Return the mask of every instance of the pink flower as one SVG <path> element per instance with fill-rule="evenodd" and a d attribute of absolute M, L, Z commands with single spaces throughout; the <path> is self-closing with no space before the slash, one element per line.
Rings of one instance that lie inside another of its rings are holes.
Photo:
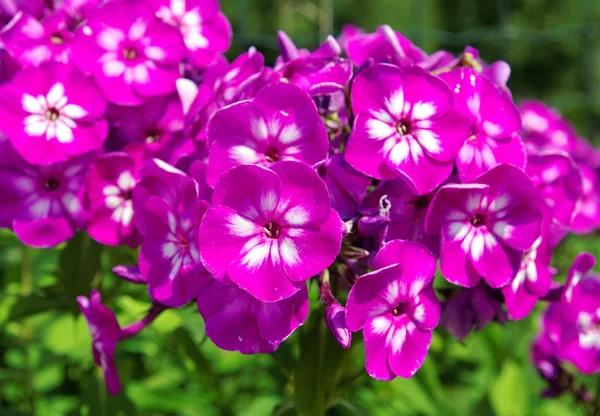
<path fill-rule="evenodd" d="M 563 321 L 561 335 L 561 347 L 558 357 L 571 361 L 583 374 L 592 374 L 600 371 L 600 277 L 590 273 L 596 262 L 594 256 L 588 253 L 581 253 L 574 262 L 569 272 L 562 301 L 563 307 Z"/>
<path fill-rule="evenodd" d="M 145 278 L 151 298 L 164 305 L 171 307 L 180 307 L 197 297 L 201 291 L 208 283 L 210 276 L 200 261 L 198 226 L 209 203 L 199 200 L 198 190 L 196 182 L 182 172 L 159 160 L 155 159 L 145 163 L 140 174 L 140 179 L 133 193 L 133 201 L 136 223 L 143 237 L 139 259 L 141 273 Z"/>
<path fill-rule="evenodd" d="M 356 77 L 352 86 L 352 106 L 356 119 L 346 150 L 346 159 L 355 169 L 378 179 L 393 179 L 399 176 L 407 178 L 418 194 L 431 192 L 448 178 L 452 171 L 455 157 L 467 134 L 468 125 L 466 121 L 449 113 L 452 107 L 452 94 L 443 81 L 417 67 L 401 68 L 387 64 L 377 64 L 362 70 Z"/>
<path fill-rule="evenodd" d="M 426 53 L 416 46 L 408 39 L 401 34 L 394 31 L 389 25 L 383 25 L 378 27 L 375 33 L 360 33 L 360 31 L 356 31 L 345 40 L 346 53 L 356 66 L 361 66 L 370 59 L 377 63 L 391 63 L 402 66 L 421 62 L 427 57 Z M 350 33 L 346 31 L 347 36 Z"/>
<path fill-rule="evenodd" d="M 87 213 L 84 207 L 84 180 L 89 166 L 96 156 L 93 152 L 76 157 L 66 162 L 43 166 L 30 165 L 16 154 L 9 144 L 0 142 L 0 219 L 0 223 L 9 226 L 24 244 L 36 247 L 52 247 L 71 238 L 76 231 L 83 228 L 87 219 Z"/>
<path fill-rule="evenodd" d="M 261 302 L 251 295 L 231 282 L 213 279 L 197 298 L 198 309 L 205 322 L 205 330 L 207 335 L 219 348 L 229 351 L 238 351 L 244 354 L 271 353 L 300 326 L 305 322 L 308 314 L 308 294 L 305 285 L 295 294 L 288 298 L 271 303 Z"/>
<path fill-rule="evenodd" d="M 331 207 L 326 187 L 315 171 L 303 163 L 286 161 L 275 164 L 269 169 L 254 165 L 241 165 L 222 175 L 213 194 L 213 206 L 206 212 L 200 227 L 200 251 L 204 265 L 216 278 L 222 279 L 227 275 L 236 284 L 261 301 L 273 302 L 290 297 L 304 287 L 304 281 L 318 274 L 331 265 L 340 251 L 343 225 L 337 213 Z"/>
<path fill-rule="evenodd" d="M 525 251 L 521 260 L 519 268 L 512 282 L 502 288 L 502 291 L 509 317 L 514 320 L 522 319 L 529 315 L 539 299 L 547 295 L 552 285 L 552 277 L 555 271 L 550 267 L 550 263 L 552 255 L 552 247 L 549 231 L 551 217 L 548 212 L 545 217 L 540 236 L 535 241 L 531 247 Z"/>
<path fill-rule="evenodd" d="M 91 237 L 102 244 L 112 246 L 126 244 L 131 247 L 136 247 L 141 242 L 141 237 L 134 224 L 134 214 L 132 202 L 132 194 L 138 178 L 141 161 L 139 157 L 123 152 L 114 152 L 101 155 L 91 167 L 87 180 L 87 196 L 89 203 L 90 218 L 87 230 Z"/>
<path fill-rule="evenodd" d="M 173 27 L 154 16 L 149 6 L 141 2 L 125 2 L 117 1 L 107 3 L 96 11 L 77 31 L 72 47 L 73 62 L 83 71 L 92 76 L 109 102 L 122 105 L 137 105 L 143 103 L 149 97 L 171 93 L 176 90 L 176 81 L 179 77 L 179 64 L 186 52 L 182 37 L 177 28 Z"/>
<path fill-rule="evenodd" d="M 531 180 L 518 168 L 503 164 L 494 168 L 477 178 L 477 183 L 458 185 L 446 185 L 439 190 L 431 203 L 425 222 L 425 230 L 429 232 L 441 232 L 440 246 L 441 254 L 441 273 L 449 282 L 465 287 L 475 287 L 482 277 L 492 288 L 499 288 L 509 283 L 518 271 L 519 263 L 524 251 L 530 248 L 540 235 L 543 212 L 541 197 Z"/>
<path fill-rule="evenodd" d="M 593 232 L 596 229 L 600 228 L 600 173 L 585 165 L 579 165 L 582 176 L 582 195 L 578 206 L 574 214 L 572 225 L 572 232 L 579 234 L 585 234 Z"/>
<path fill-rule="evenodd" d="M 143 145 L 145 159 L 154 157 L 169 161 L 174 148 L 181 144 L 183 139 L 184 123 L 184 117 L 181 103 L 176 95 L 172 94 L 148 99 L 145 103 L 138 106 L 124 106 L 110 105 L 107 114 L 111 127 L 107 141 L 107 147 L 112 150 L 122 150 L 129 144 Z"/>
<path fill-rule="evenodd" d="M 0 38 L 11 55 L 23 66 L 38 66 L 45 62 L 55 62 L 70 63 L 70 45 L 73 35 L 68 29 L 66 16 L 59 14 L 50 15 L 40 22 L 28 13 L 18 12 L 10 22 L 0 33 Z"/>
<path fill-rule="evenodd" d="M 517 134 L 521 128 L 521 123 L 519 111 L 509 95 L 502 91 L 492 80 L 478 74 L 470 68 L 460 68 L 441 74 L 440 77 L 448 84 L 454 95 L 454 109 L 470 121 L 470 130 L 464 138 L 464 143 L 458 155 L 456 162 L 461 182 L 469 182 L 484 172 L 501 163 L 509 163 L 524 170 L 526 157 L 523 142 Z"/>
<path fill-rule="evenodd" d="M 557 150 L 569 153 L 573 152 L 577 144 L 577 135 L 574 129 L 570 123 L 562 117 L 558 111 L 545 105 L 544 103 L 532 100 L 520 103 L 520 108 L 522 116 L 522 125 L 524 133 L 524 138 L 528 151 L 532 152 L 536 152 L 544 150 Z"/>
<path fill-rule="evenodd" d="M 187 58 L 197 67 L 205 67 L 230 48 L 232 34 L 231 27 L 226 16 L 220 12 L 218 0 L 151 0 L 150 3 L 157 16 L 167 23 L 177 28 L 181 31 L 187 52 Z"/>
<path fill-rule="evenodd" d="M 323 44 L 315 52 L 304 54 L 299 52 L 289 37 L 284 32 L 278 31 L 278 37 L 281 53 L 281 62 L 275 66 L 276 71 L 285 79 L 306 91 L 312 96 L 330 94 L 343 89 L 349 82 L 352 76 L 352 63 L 348 60 L 340 58 L 341 48 L 333 37 L 329 36 Z"/>
<path fill-rule="evenodd" d="M 440 304 L 433 289 L 433 280 L 436 268 L 436 261 L 429 251 L 419 244 L 398 240 L 394 240 L 384 246 L 374 259 L 373 265 L 374 271 L 359 278 L 350 291 L 346 307 L 346 318 L 349 330 L 356 331 L 363 329 L 366 359 L 366 370 L 374 379 L 389 381 L 397 376 L 409 378 L 420 368 L 426 357 L 432 338 L 432 331 L 437 326 L 440 315 Z"/>
<path fill-rule="evenodd" d="M 229 169 L 240 164 L 256 164 L 267 167 L 281 160 L 287 160 L 303 162 L 312 167 L 317 167 L 327 159 L 329 145 L 326 131 L 315 106 L 308 94 L 291 84 L 278 83 L 266 86 L 250 101 L 240 102 L 219 110 L 211 120 L 208 131 L 208 139 L 210 144 L 208 168 L 208 183 L 213 186 L 222 174 Z"/>
<path fill-rule="evenodd" d="M 82 296 L 77 297 L 77 301 L 82 312 L 88 324 L 92 338 L 92 352 L 95 364 L 102 368 L 108 392 L 111 396 L 121 392 L 121 385 L 114 359 L 115 351 L 121 335 L 121 328 L 113 312 L 107 307 L 101 303 L 101 297 L 98 291 L 92 290 L 89 298 Z"/>
<path fill-rule="evenodd" d="M 3 85 L 0 91 L 0 128 L 8 137 L 16 151 L 30 163 L 39 165 L 61 162 L 78 155 L 101 147 L 107 135 L 108 125 L 104 117 L 106 109 L 106 102 L 93 82 L 73 67 L 64 64 L 52 63 L 39 68 L 26 68 L 19 72 L 9 84 Z"/>
<path fill-rule="evenodd" d="M 553 246 L 569 231 L 582 196 L 582 177 L 580 169 L 570 156 L 563 152 L 553 151 L 544 151 L 529 155 L 526 172 L 542 194 L 546 203 L 550 207 L 552 220 L 550 241 Z"/>

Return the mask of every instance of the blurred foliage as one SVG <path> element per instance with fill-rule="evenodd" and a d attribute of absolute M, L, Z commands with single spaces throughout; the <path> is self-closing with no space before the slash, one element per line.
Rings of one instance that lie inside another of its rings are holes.
<path fill-rule="evenodd" d="M 96 287 L 102 292 L 103 302 L 115 311 L 122 326 L 141 318 L 150 306 L 145 288 L 118 280 L 110 271 L 114 265 L 135 263 L 135 253 L 123 248 L 99 247 L 81 234 L 69 243 L 52 250 L 26 249 L 6 230 L 0 233 L 0 415 L 88 416 L 149 415 L 236 415 L 245 416 L 311 414 L 324 405 L 330 415 L 433 415 L 564 416 L 585 414 L 570 396 L 552 400 L 538 398 L 544 385 L 529 361 L 529 345 L 537 330 L 542 305 L 526 320 L 507 323 L 505 327 L 494 324 L 459 343 L 442 330 L 436 330 L 428 360 L 412 380 L 398 379 L 390 383 L 373 381 L 364 372 L 364 352 L 360 335 L 356 333 L 352 348 L 344 352 L 327 334 L 318 309 L 316 287 L 311 287 L 311 319 L 273 355 L 246 356 L 219 350 L 205 337 L 202 319 L 193 306 L 163 313 L 147 330 L 118 346 L 116 360 L 125 391 L 115 397 L 107 397 L 100 370 L 93 365 L 89 333 L 84 320 L 74 307 L 74 297 Z M 459 53 L 467 43 L 479 48 L 485 60 L 506 59 L 513 68 L 510 84 L 517 99 L 536 97 L 562 109 L 582 133 L 596 139 L 600 127 L 597 89 L 600 73 L 598 10 L 593 0 L 502 0 L 485 2 L 462 0 L 221 0 L 222 8 L 232 21 L 235 36 L 230 58 L 255 44 L 272 63 L 277 54 L 275 31 L 283 28 L 303 47 L 314 47 L 330 27 L 336 35 L 347 21 L 370 30 L 385 22 L 409 36 L 430 53 L 442 47 Z M 599 235 L 567 238 L 557 249 L 553 264 L 558 268 L 560 281 L 580 250 L 600 254 Z M 307 344 L 306 353 L 299 357 L 299 344 Z M 593 388 L 595 379 L 586 377 L 585 382 Z"/>

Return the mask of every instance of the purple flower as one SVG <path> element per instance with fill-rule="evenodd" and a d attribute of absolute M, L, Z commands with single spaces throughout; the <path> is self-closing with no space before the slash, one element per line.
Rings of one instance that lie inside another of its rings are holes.
<path fill-rule="evenodd" d="M 424 60 L 427 56 L 421 49 L 417 47 L 408 39 L 401 34 L 394 31 L 389 25 L 383 25 L 378 27 L 375 33 L 356 33 L 345 40 L 346 53 L 356 66 L 360 66 L 366 63 L 370 59 L 377 63 L 391 63 L 402 66 L 418 63 Z"/>
<path fill-rule="evenodd" d="M 102 244 L 112 246 L 126 244 L 132 248 L 137 246 L 141 241 L 141 237 L 135 226 L 132 200 L 132 194 L 138 178 L 141 162 L 140 158 L 124 152 L 106 153 L 99 157 L 92 166 L 87 178 L 87 196 L 89 207 L 90 217 L 87 230 L 91 237 Z"/>
<path fill-rule="evenodd" d="M 583 374 L 592 374 L 600 371 L 600 278 L 588 272 L 595 266 L 595 257 L 588 253 L 583 253 L 578 256 L 570 269 L 563 297 L 563 323 L 561 335 L 561 345 L 560 358 L 571 361 Z"/>
<path fill-rule="evenodd" d="M 583 234 L 591 233 L 596 229 L 600 228 L 600 173 L 585 165 L 579 165 L 582 176 L 582 195 L 572 221 L 571 228 L 574 233 Z"/>
<path fill-rule="evenodd" d="M 551 287 L 553 271 L 550 267 L 550 263 L 552 255 L 552 246 L 550 242 L 549 228 L 550 224 L 550 215 L 546 215 L 540 236 L 535 241 L 531 247 L 524 252 L 519 268 L 512 282 L 502 288 L 502 291 L 509 317 L 514 320 L 523 319 L 533 310 L 539 298 L 546 296 Z"/>
<path fill-rule="evenodd" d="M 183 106 L 175 94 L 149 98 L 144 104 L 137 106 L 122 106 L 110 105 L 107 114 L 111 127 L 107 141 L 107 147 L 114 150 L 122 150 L 129 144 L 142 144 L 147 157 L 154 157 L 166 160 L 170 159 L 173 148 L 180 144 L 183 138 L 184 124 Z"/>
<path fill-rule="evenodd" d="M 371 183 L 371 179 L 359 172 L 350 166 L 345 160 L 343 154 L 331 154 L 323 166 L 319 167 L 318 172 L 325 182 L 330 195 L 332 208 L 335 209 L 343 220 L 348 220 L 356 214 L 358 206 L 363 199 L 367 190 Z"/>
<path fill-rule="evenodd" d="M 0 223 L 10 227 L 24 244 L 36 247 L 52 247 L 71 238 L 76 230 L 83 228 L 87 219 L 87 213 L 84 207 L 84 180 L 89 166 L 96 156 L 94 152 L 75 157 L 66 162 L 43 166 L 30 165 L 16 154 L 9 144 L 4 142 L 0 149 Z"/>
<path fill-rule="evenodd" d="M 541 102 L 537 101 L 525 101 L 520 104 L 525 143 L 529 152 L 536 152 L 544 150 L 555 150 L 564 151 L 568 153 L 572 152 L 577 143 L 577 135 L 574 129 L 569 122 L 564 119 L 557 110 L 550 108 Z"/>
<path fill-rule="evenodd" d="M 70 45 L 73 35 L 68 29 L 66 16 L 59 14 L 50 15 L 40 22 L 28 13 L 19 12 L 0 34 L 0 38 L 11 55 L 21 66 L 38 66 L 42 63 L 52 61 L 66 63 L 70 63 Z"/>
<path fill-rule="evenodd" d="M 179 30 L 155 17 L 147 4 L 140 2 L 123 2 L 117 1 L 108 3 L 97 9 L 85 24 L 79 27 L 72 45 L 73 62 L 85 73 L 91 74 L 109 102 L 122 105 L 137 105 L 142 103 L 149 97 L 171 93 L 176 90 L 176 81 L 179 77 L 179 64 L 185 54 L 185 47 Z"/>
<path fill-rule="evenodd" d="M 385 234 L 384 241 L 399 239 L 413 241 L 424 245 L 434 253 L 439 253 L 439 234 L 431 234 L 426 232 L 424 228 L 426 214 L 435 193 L 430 193 L 419 196 L 403 178 L 381 182 L 374 190 L 367 195 L 360 208 L 361 213 L 368 216 L 381 215 L 382 208 L 389 212 L 389 223 Z M 361 222 L 359 222 L 359 232 L 361 228 Z"/>
<path fill-rule="evenodd" d="M 452 94 L 443 81 L 417 67 L 400 68 L 387 64 L 377 64 L 362 70 L 356 77 L 352 86 L 352 108 L 357 117 L 346 150 L 346 159 L 353 167 L 366 174 L 379 179 L 393 179 L 399 176 L 407 177 L 419 195 L 430 192 L 450 176 L 452 171 L 455 157 L 467 134 L 468 125 L 465 120 L 448 114 L 452 106 Z"/>
<path fill-rule="evenodd" d="M 203 74 L 203 83 L 193 88 L 189 82 L 179 84 L 184 88 L 178 89 L 180 97 L 185 97 L 186 102 L 191 102 L 186 112 L 186 128 L 188 135 L 198 140 L 206 140 L 206 131 L 208 123 L 218 109 L 230 104 L 253 97 L 263 84 L 262 79 L 264 71 L 264 57 L 252 46 L 248 52 L 239 56 L 229 65 L 214 64 L 205 70 Z"/>
<path fill-rule="evenodd" d="M 101 147 L 107 135 L 108 125 L 104 117 L 106 109 L 106 102 L 93 82 L 73 67 L 64 64 L 54 63 L 38 68 L 26 68 L 19 72 L 10 83 L 3 85 L 0 91 L 0 128 L 8 137 L 16 151 L 31 164 L 47 164 L 65 161 L 72 157 Z"/>
<path fill-rule="evenodd" d="M 501 296 L 499 292 L 490 288 L 485 282 L 481 282 L 474 287 L 470 288 L 464 288 L 444 302 L 440 321 L 440 325 L 446 329 L 452 335 L 459 340 L 463 340 L 473 329 L 477 331 L 482 329 L 494 320 L 503 324 L 506 319 L 506 314 L 503 309 Z"/>
<path fill-rule="evenodd" d="M 350 291 L 346 307 L 346 318 L 349 330 L 356 331 L 363 329 L 366 359 L 366 370 L 374 379 L 389 381 L 397 376 L 409 378 L 420 368 L 424 361 L 431 343 L 433 329 L 437 326 L 440 315 L 440 304 L 433 289 L 433 280 L 436 268 L 436 260 L 427 249 L 416 243 L 394 240 L 383 247 L 376 256 L 373 263 L 374 271 L 359 278 Z"/>
<path fill-rule="evenodd" d="M 346 309 L 336 301 L 330 305 L 325 307 L 325 322 L 330 332 L 342 348 L 346 349 L 350 347 L 352 339 L 352 333 L 348 327 L 346 320 Z"/>
<path fill-rule="evenodd" d="M 159 160 L 155 159 L 145 163 L 140 174 L 140 180 L 133 193 L 133 202 L 136 222 L 143 237 L 139 259 L 140 269 L 148 284 L 149 295 L 157 302 L 170 307 L 181 307 L 196 297 L 208 283 L 210 276 L 200 261 L 198 234 L 200 221 L 208 205 L 206 201 L 199 201 L 197 183 L 182 172 Z"/>
<path fill-rule="evenodd" d="M 472 68 L 459 68 L 439 75 L 448 84 L 454 95 L 454 109 L 470 121 L 470 130 L 464 138 L 464 143 L 458 154 L 456 162 L 459 176 L 461 182 L 469 182 L 484 172 L 501 163 L 509 163 L 524 170 L 526 157 L 523 142 L 517 134 L 521 128 L 521 123 L 519 111 L 509 95 L 505 93 L 491 80 L 476 73 Z"/>
<path fill-rule="evenodd" d="M 269 353 L 274 352 L 283 341 L 305 322 L 308 314 L 308 293 L 304 284 L 296 294 L 285 299 L 270 303 L 262 302 L 231 282 L 213 279 L 197 298 L 198 309 L 205 322 L 205 330 L 207 335 L 219 348 L 229 351 L 238 351 L 244 354 Z"/>
<path fill-rule="evenodd" d="M 101 303 L 101 298 L 100 293 L 93 289 L 89 298 L 82 296 L 77 297 L 77 301 L 86 320 L 92 337 L 92 352 L 95 363 L 102 368 L 107 388 L 110 395 L 115 395 L 121 391 L 121 385 L 114 359 L 115 351 L 121 335 L 121 328 L 113 312 L 107 307 Z"/>
<path fill-rule="evenodd" d="M 232 281 L 263 302 L 273 302 L 290 297 L 304 287 L 304 281 L 318 274 L 331 265 L 340 251 L 343 225 L 336 211 L 331 208 L 329 196 L 325 185 L 314 170 L 299 162 L 284 161 L 275 164 L 269 169 L 254 165 L 242 165 L 230 170 L 219 178 L 213 194 L 213 206 L 206 212 L 200 227 L 200 250 L 204 266 L 218 279 L 223 279 L 227 274 Z"/>
<path fill-rule="evenodd" d="M 477 178 L 477 183 L 458 185 L 446 185 L 439 190 L 431 203 L 425 222 L 425 230 L 429 232 L 441 232 L 440 246 L 441 254 L 441 273 L 449 282 L 465 287 L 475 287 L 482 277 L 493 288 L 499 288 L 509 283 L 518 271 L 519 263 L 523 252 L 531 247 L 540 234 L 543 213 L 541 203 L 541 196 L 529 178 L 520 170 L 514 166 L 501 164 Z"/>
<path fill-rule="evenodd" d="M 284 32 L 279 31 L 278 36 L 281 53 L 281 63 L 275 67 L 276 71 L 281 74 L 282 78 L 300 87 L 312 96 L 330 94 L 343 89 L 348 83 L 352 76 L 352 63 L 348 60 L 340 58 L 341 48 L 333 37 L 329 36 L 323 44 L 315 52 L 301 55 L 291 40 Z"/>
<path fill-rule="evenodd" d="M 202 68 L 214 62 L 216 58 L 229 49 L 232 35 L 231 26 L 226 16 L 219 11 L 219 0 L 151 0 L 150 3 L 157 16 L 167 23 L 179 29 L 184 41 L 187 52 L 186 56 L 194 66 Z"/>
<path fill-rule="evenodd" d="M 327 133 L 314 104 L 307 94 L 294 85 L 280 83 L 264 87 L 252 101 L 244 101 L 219 110 L 212 119 L 208 131 L 208 137 L 210 145 L 208 168 L 208 183 L 213 186 L 222 174 L 229 169 L 240 164 L 256 164 L 267 167 L 281 160 L 289 160 L 302 162 L 312 167 L 317 167 L 327 159 L 329 147 Z"/>
<path fill-rule="evenodd" d="M 539 153 L 529 155 L 526 172 L 540 191 L 545 201 L 552 211 L 552 231 L 554 235 L 551 240 L 554 245 L 568 231 L 582 196 L 582 179 L 580 169 L 570 156 L 562 152 L 552 151 L 543 151 Z"/>

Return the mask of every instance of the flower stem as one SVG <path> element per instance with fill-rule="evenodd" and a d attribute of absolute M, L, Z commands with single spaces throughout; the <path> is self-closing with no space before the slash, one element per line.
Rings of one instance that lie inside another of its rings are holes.
<path fill-rule="evenodd" d="M 137 334 L 143 330 L 147 326 L 153 322 L 159 314 L 163 312 L 166 308 L 160 305 L 153 305 L 150 311 L 145 317 L 138 321 L 133 323 L 126 327 L 121 329 L 120 338 L 118 339 L 123 340 L 129 338 Z"/>

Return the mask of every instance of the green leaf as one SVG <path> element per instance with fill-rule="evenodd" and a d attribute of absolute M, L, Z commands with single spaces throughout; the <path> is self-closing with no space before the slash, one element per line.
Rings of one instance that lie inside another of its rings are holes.
<path fill-rule="evenodd" d="M 38 294 L 33 294 L 28 296 L 19 298 L 10 311 L 9 319 L 13 321 L 18 321 L 28 316 L 51 310 L 57 311 L 66 309 L 68 304 L 65 298 L 50 298 L 42 296 Z"/>
<path fill-rule="evenodd" d="M 327 330 L 321 311 L 314 311 L 307 326 L 307 330 L 300 335 L 300 356 L 295 368 L 294 381 L 294 397 L 296 409 L 299 415 L 316 416 L 324 415 L 329 394 L 333 389 L 345 351 L 339 345 Z"/>
<path fill-rule="evenodd" d="M 67 243 L 60 256 L 60 280 L 65 289 L 71 309 L 75 314 L 78 310 L 76 297 L 80 295 L 88 296 L 91 288 L 91 284 L 94 277 L 100 269 L 100 258 L 102 246 L 93 240 L 83 232 L 79 232 Z"/>
<path fill-rule="evenodd" d="M 517 416 L 529 414 L 528 409 L 528 398 L 529 390 L 522 370 L 516 362 L 512 361 L 507 361 L 504 365 L 500 374 L 492 386 L 490 394 L 490 401 L 496 415 L 501 416 Z"/>

